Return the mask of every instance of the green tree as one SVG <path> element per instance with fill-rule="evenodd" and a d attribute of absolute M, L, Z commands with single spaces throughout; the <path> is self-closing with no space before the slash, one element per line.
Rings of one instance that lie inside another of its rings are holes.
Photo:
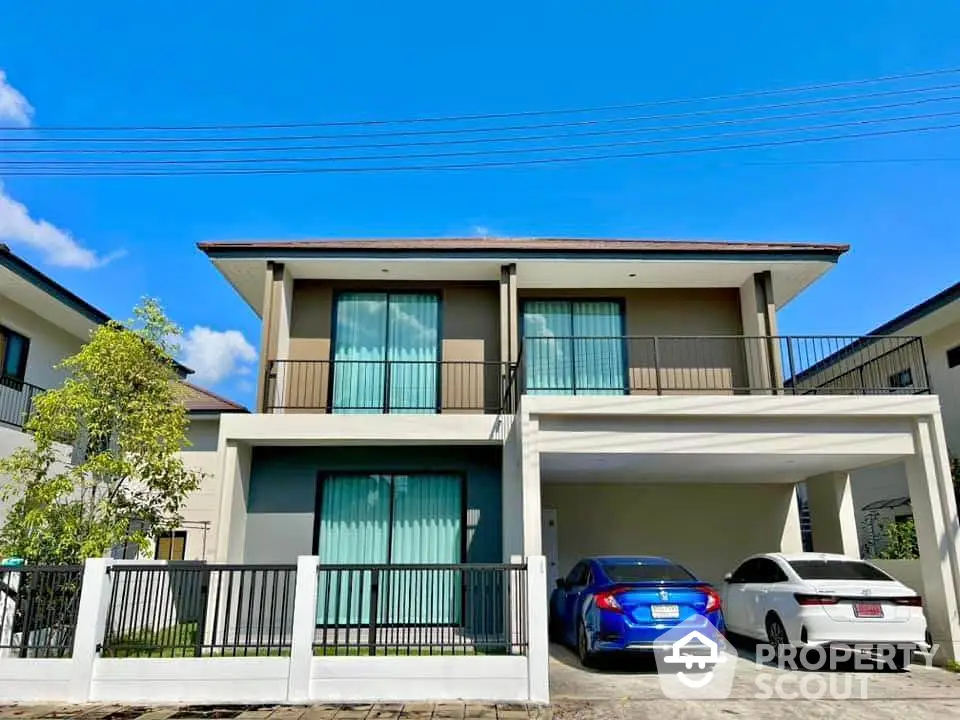
<path fill-rule="evenodd" d="M 0 460 L 0 474 L 9 478 L 0 491 L 0 498 L 13 503 L 0 533 L 0 556 L 19 556 L 33 563 L 77 563 L 88 557 L 101 557 L 118 543 L 133 542 L 144 548 L 148 535 L 172 530 L 181 523 L 180 512 L 188 494 L 199 486 L 200 475 L 185 466 L 178 452 L 189 443 L 186 437 L 188 419 L 173 358 L 180 333 L 155 300 L 146 299 L 134 310 L 134 318 L 124 325 L 111 323 L 98 327 L 78 353 L 60 363 L 68 376 L 62 386 L 38 395 L 25 428 L 33 435 L 33 443 Z"/>
<path fill-rule="evenodd" d="M 886 525 L 885 532 L 887 544 L 879 554 L 880 559 L 914 559 L 919 557 L 918 547 L 915 524 L 913 518 L 899 521 L 892 521 Z"/>

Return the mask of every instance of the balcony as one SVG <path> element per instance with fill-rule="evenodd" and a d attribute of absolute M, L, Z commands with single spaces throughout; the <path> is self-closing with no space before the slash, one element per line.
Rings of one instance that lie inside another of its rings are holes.
<path fill-rule="evenodd" d="M 532 395 L 719 394 L 824 394 L 855 395 L 890 393 L 912 394 L 930 392 L 921 339 L 917 337 L 785 336 L 658 336 L 572 337 L 532 337 L 524 339 L 519 371 L 521 392 Z"/>
<path fill-rule="evenodd" d="M 368 361 L 346 360 L 271 360 L 268 364 L 263 407 L 265 412 L 313 412 L 362 414 L 405 413 L 410 414 L 515 412 L 514 374 L 509 363 L 478 361 L 410 361 L 398 360 Z"/>
<path fill-rule="evenodd" d="M 572 337 L 531 337 L 523 340 L 518 364 L 471 361 L 387 361 L 270 360 L 263 404 L 266 412 L 381 413 L 512 413 L 516 410 L 518 395 L 619 395 L 754 394 L 827 395 L 909 394 L 930 392 L 922 342 L 919 337 L 865 336 L 640 336 Z"/>
<path fill-rule="evenodd" d="M 43 388 L 28 383 L 7 378 L 0 378 L 0 427 L 5 426 L 19 429 L 23 427 L 32 409 L 34 397 L 43 392 Z"/>

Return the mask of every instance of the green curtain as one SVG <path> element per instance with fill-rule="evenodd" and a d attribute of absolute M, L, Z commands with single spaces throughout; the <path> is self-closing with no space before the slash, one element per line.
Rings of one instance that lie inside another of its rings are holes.
<path fill-rule="evenodd" d="M 439 342 L 439 303 L 436 295 L 389 293 L 343 293 L 338 296 L 336 311 L 332 407 L 336 413 L 380 413 L 385 412 L 432 413 L 437 411 Z"/>
<path fill-rule="evenodd" d="M 332 405 L 334 412 L 347 413 L 381 413 L 383 408 L 387 338 L 387 296 L 383 293 L 343 293 L 337 297 L 336 310 Z"/>
<path fill-rule="evenodd" d="M 323 483 L 319 529 L 318 550 L 320 564 L 384 564 L 388 562 L 390 523 L 391 477 L 383 475 L 347 475 L 326 478 Z M 317 624 L 335 623 L 341 625 L 369 622 L 371 575 L 369 571 L 322 571 L 318 579 Z"/>
<path fill-rule="evenodd" d="M 439 345 L 438 341 L 439 305 L 437 295 L 390 294 L 389 300 L 387 359 L 390 363 L 389 394 L 389 411 L 393 413 L 432 413 L 437 411 Z"/>
<path fill-rule="evenodd" d="M 623 395 L 626 387 L 624 344 L 620 303 L 609 301 L 562 301 L 529 301 L 524 304 L 522 317 L 525 365 L 525 393 L 537 395 Z"/>
<path fill-rule="evenodd" d="M 394 564 L 456 564 L 461 562 L 461 513 L 462 509 L 461 480 L 458 476 L 423 475 L 394 476 L 393 524 L 390 562 Z M 392 622 L 404 624 L 452 624 L 460 617 L 460 573 L 454 570 L 437 570 L 424 573 L 395 572 L 391 574 L 391 586 L 388 590 L 389 616 Z"/>
<path fill-rule="evenodd" d="M 462 482 L 460 476 L 433 474 L 416 475 L 347 475 L 328 477 L 323 483 L 318 542 L 319 565 L 338 564 L 444 565 L 461 563 L 462 547 Z M 460 572 L 452 570 L 410 571 L 399 569 L 382 572 L 378 608 L 378 622 L 397 624 L 452 624 L 460 618 Z M 322 566 L 318 584 L 317 623 L 347 625 L 366 624 L 370 621 L 371 571 L 323 571 Z"/>
<path fill-rule="evenodd" d="M 524 339 L 525 372 L 526 382 L 525 393 L 533 395 L 573 395 L 574 361 L 572 338 L 573 334 L 573 319 L 570 302 L 564 301 L 528 301 L 523 306 L 522 324 Z"/>

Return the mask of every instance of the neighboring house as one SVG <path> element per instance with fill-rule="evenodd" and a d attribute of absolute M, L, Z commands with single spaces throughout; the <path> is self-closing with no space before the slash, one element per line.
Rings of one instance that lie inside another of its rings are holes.
<path fill-rule="evenodd" d="M 838 338 L 780 336 L 776 312 L 835 264 L 846 246 L 603 240 L 505 239 L 413 239 L 204 243 L 198 245 L 262 320 L 259 388 L 255 413 L 221 416 L 217 465 L 222 471 L 216 559 L 229 562 L 290 563 L 299 555 L 317 554 L 321 564 L 477 564 L 545 554 L 551 582 L 581 557 L 602 554 L 665 554 L 715 583 L 745 555 L 768 551 L 798 552 L 803 544 L 796 486 L 805 482 L 814 550 L 860 554 L 849 473 L 907 458 L 919 531 L 925 599 L 933 635 L 953 658 L 960 654 L 959 603 L 960 556 L 939 405 L 920 363 L 908 387 L 865 373 L 860 385 L 839 383 L 825 389 L 803 382 L 803 374 L 847 344 Z M 923 356 L 921 339 L 879 340 L 876 350 L 898 357 Z"/>
<path fill-rule="evenodd" d="M 956 283 L 873 330 L 865 337 L 844 347 L 804 373 L 802 384 L 822 383 L 845 386 L 871 384 L 880 392 L 926 391 L 928 387 L 940 397 L 943 427 L 948 449 L 953 457 L 960 456 L 960 283 Z M 890 521 L 913 517 L 907 471 L 903 460 L 857 471 L 852 474 L 853 500 L 856 512 L 862 551 L 873 556 L 886 545 L 884 529 Z M 885 352 L 891 345 L 891 335 L 907 339 L 913 337 L 922 338 L 922 346 L 917 344 L 911 352 Z"/>
<path fill-rule="evenodd" d="M 36 394 L 61 384 L 65 378 L 64 372 L 56 367 L 63 359 L 77 353 L 96 327 L 110 321 L 110 317 L 76 295 L 0 244 L 0 458 L 31 441 L 22 427 Z M 189 559 L 212 557 L 216 550 L 216 533 L 211 529 L 220 501 L 215 469 L 218 427 L 221 413 L 247 412 L 244 407 L 183 381 L 190 420 L 188 438 L 193 445 L 182 453 L 190 464 L 206 474 L 201 489 L 190 497 L 184 510 L 185 524 L 170 537 L 157 542 L 156 553 Z M 63 458 L 75 460 L 67 447 Z M 180 365 L 182 375 L 193 372 Z"/>

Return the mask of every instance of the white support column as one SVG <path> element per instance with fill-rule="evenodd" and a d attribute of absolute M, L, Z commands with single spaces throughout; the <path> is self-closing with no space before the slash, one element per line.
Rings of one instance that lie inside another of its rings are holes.
<path fill-rule="evenodd" d="M 293 291 L 293 279 L 286 265 L 275 266 L 275 293 L 273 310 L 276 326 L 276 343 L 275 360 L 290 360 L 290 341 L 292 321 Z M 292 369 L 285 363 L 280 362 L 277 366 L 273 403 L 280 409 L 275 412 L 283 412 L 282 408 L 288 404 L 288 384 L 293 373 Z"/>
<path fill-rule="evenodd" d="M 521 429 L 519 422 L 513 422 L 503 446 L 501 483 L 502 525 L 502 549 L 504 561 L 510 561 L 513 556 L 523 554 L 523 471 L 520 440 Z"/>
<path fill-rule="evenodd" d="M 960 556 L 960 529 L 957 524 L 957 513 L 941 423 L 938 413 L 935 417 L 917 418 L 914 430 L 915 454 L 906 460 L 907 477 L 912 509 L 916 526 L 924 593 L 925 611 L 933 641 L 941 646 L 937 661 L 960 659 L 960 568 L 957 561 Z"/>
<path fill-rule="evenodd" d="M 527 597 L 528 677 L 530 702 L 541 703 L 549 703 L 549 649 L 547 572 L 546 559 L 543 555 L 531 555 L 526 557 L 528 588 Z"/>
<path fill-rule="evenodd" d="M 807 497 L 811 518 L 813 548 L 815 552 L 837 553 L 860 559 L 860 552 L 855 512 L 849 476 L 847 472 L 834 472 L 810 478 L 806 481 Z"/>
<path fill-rule="evenodd" d="M 802 537 L 797 490 L 795 485 L 791 484 L 789 490 L 788 506 L 784 518 L 784 524 L 781 536 L 780 553 L 798 553 L 803 551 Z"/>
<path fill-rule="evenodd" d="M 315 556 L 299 556 L 297 560 L 297 570 L 293 612 L 291 650 L 288 686 L 288 702 L 302 704 L 310 701 L 310 676 L 314 638 L 317 621 L 317 583 L 319 558 Z"/>
<path fill-rule="evenodd" d="M 99 656 L 99 647 L 105 634 L 112 578 L 107 571 L 112 564 L 111 560 L 103 558 L 91 558 L 85 561 L 72 654 L 72 672 L 68 702 L 83 703 L 89 700 L 94 664 Z"/>
<path fill-rule="evenodd" d="M 520 444 L 522 455 L 522 497 L 523 519 L 523 555 L 541 555 L 542 549 L 541 524 L 542 520 L 541 503 L 541 481 L 538 430 L 539 422 L 521 409 L 520 418 Z"/>
<path fill-rule="evenodd" d="M 247 500 L 251 462 L 251 454 L 249 445 L 226 441 L 221 436 L 219 455 L 219 465 L 221 484 L 216 561 L 221 562 L 242 562 L 243 558 L 247 510 Z"/>

